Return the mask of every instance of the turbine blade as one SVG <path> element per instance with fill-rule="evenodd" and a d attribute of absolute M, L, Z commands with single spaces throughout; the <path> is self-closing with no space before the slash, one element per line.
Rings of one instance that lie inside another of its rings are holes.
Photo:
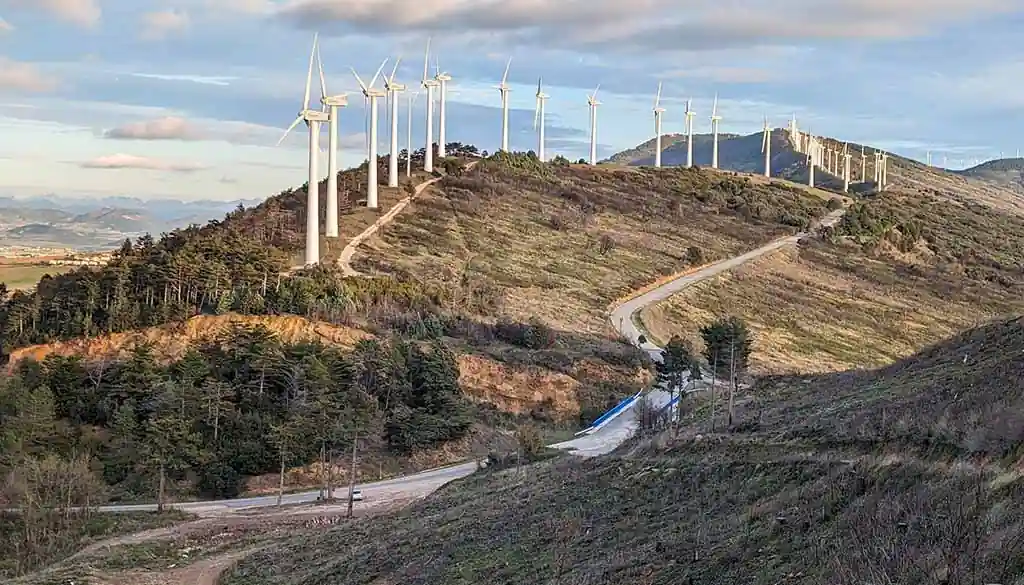
<path fill-rule="evenodd" d="M 316 52 L 317 56 L 317 61 L 319 74 L 321 91 L 321 98 L 324 99 L 328 96 L 327 91 L 324 72 L 322 64 L 321 54 L 319 48 L 318 43 Z"/>
<path fill-rule="evenodd" d="M 440 76 L 441 72 L 439 65 L 439 60 L 437 56 L 435 56 L 435 78 Z"/>
<path fill-rule="evenodd" d="M 299 115 L 287 129 L 277 143 L 276 146 L 280 146 L 283 142 L 289 133 L 303 120 L 303 116 Z"/>
<path fill-rule="evenodd" d="M 537 129 L 540 113 L 541 101 L 540 97 L 537 97 L 536 101 L 534 121 L 533 124 L 533 129 L 535 130 Z"/>
<path fill-rule="evenodd" d="M 537 95 L 539 96 L 542 92 L 542 78 L 540 77 L 538 78 Z"/>
<path fill-rule="evenodd" d="M 350 67 L 352 73 L 356 79 L 361 89 L 365 93 L 368 89 L 367 87 L 354 68 Z"/>
<path fill-rule="evenodd" d="M 368 87 L 372 89 L 374 85 L 380 74 L 387 62 L 388 62 L 389 58 L 385 58 L 385 59 L 381 64 L 372 79 Z"/>
<path fill-rule="evenodd" d="M 596 87 L 594 92 L 592 96 L 593 100 L 596 102 L 597 96 L 600 86 L 600 84 L 599 83 Z"/>
<path fill-rule="evenodd" d="M 663 83 L 659 82 L 654 107 L 656 109 L 659 107 L 660 103 L 660 98 L 662 90 L 662 84 Z"/>
<path fill-rule="evenodd" d="M 312 75 L 315 55 L 318 44 L 318 33 L 315 33 L 310 55 L 307 73 L 307 77 L 302 107 L 303 110 L 308 108 L 311 91 Z"/>
<path fill-rule="evenodd" d="M 503 75 L 501 84 L 504 86 L 506 82 L 512 58 L 513 57 L 509 57 Z"/>
<path fill-rule="evenodd" d="M 422 81 L 427 81 L 429 58 L 429 51 L 430 47 L 431 39 L 432 38 L 428 37 L 425 54 L 424 60 L 424 64 Z"/>
<path fill-rule="evenodd" d="M 400 55 L 394 65 L 393 69 L 389 78 L 387 78 L 386 83 L 388 87 L 392 86 L 394 82 L 394 79 L 402 57 Z"/>

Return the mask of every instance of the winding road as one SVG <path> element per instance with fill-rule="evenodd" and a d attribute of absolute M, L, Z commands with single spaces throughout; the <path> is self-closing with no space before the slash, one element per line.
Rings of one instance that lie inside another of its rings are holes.
<path fill-rule="evenodd" d="M 609 321 L 612 327 L 636 345 L 641 332 L 634 319 L 635 314 L 646 306 L 662 301 L 686 288 L 785 247 L 794 245 L 809 233 L 804 232 L 775 240 L 761 247 L 738 256 L 721 261 L 680 276 L 618 305 L 609 313 Z M 424 496 L 452 480 L 467 476 L 477 469 L 476 461 L 434 469 L 402 477 L 358 485 L 365 499 L 370 501 Z M 549 447 L 568 450 L 577 455 L 587 457 L 609 453 L 630 437 L 635 431 L 637 425 L 633 411 L 634 402 L 600 427 L 581 434 L 571 440 L 554 444 Z M 276 505 L 277 495 L 236 499 L 172 503 L 168 506 L 201 515 L 214 514 Z M 282 504 L 296 504 L 316 501 L 320 494 L 319 489 L 283 495 Z M 98 511 L 109 512 L 153 511 L 155 504 L 101 506 Z M 650 389 L 645 394 L 647 401 L 657 407 L 667 405 L 671 398 L 669 393 L 660 389 Z M 655 361 L 661 361 L 661 348 L 648 341 L 639 345 Z M 820 225 L 833 225 L 841 216 L 844 210 L 837 210 L 824 217 Z M 339 489 L 343 498 L 347 493 L 347 487 Z"/>

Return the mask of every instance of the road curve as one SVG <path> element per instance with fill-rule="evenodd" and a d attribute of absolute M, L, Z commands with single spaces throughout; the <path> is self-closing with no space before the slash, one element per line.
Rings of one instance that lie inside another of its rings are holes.
<path fill-rule="evenodd" d="M 633 317 L 640 310 L 649 305 L 662 301 L 688 287 L 787 246 L 794 245 L 808 233 L 803 232 L 796 235 L 781 238 L 747 253 L 712 264 L 668 282 L 619 305 L 609 314 L 609 321 L 614 329 L 636 345 L 641 332 Z M 365 499 L 375 501 L 397 497 L 414 497 L 428 494 L 448 482 L 468 475 L 477 469 L 476 461 L 429 470 L 402 477 L 357 485 Z M 609 453 L 630 437 L 635 432 L 636 422 L 632 405 L 601 428 L 571 440 L 554 444 L 549 447 L 569 450 L 577 455 L 587 457 Z M 276 505 L 277 495 L 235 499 L 172 503 L 170 507 L 202 515 Z M 320 494 L 319 489 L 283 495 L 282 504 L 296 504 L 316 501 Z M 111 512 L 154 511 L 156 504 L 101 506 L 98 511 Z M 670 399 L 669 393 L 659 389 L 651 389 L 645 393 L 647 401 L 655 406 L 667 405 Z M 661 348 L 647 341 L 639 346 L 648 353 L 654 361 L 661 361 Z M 821 225 L 833 225 L 841 216 L 844 210 L 836 210 L 822 219 Z M 336 494 L 344 498 L 347 494 L 347 487 L 342 487 Z"/>

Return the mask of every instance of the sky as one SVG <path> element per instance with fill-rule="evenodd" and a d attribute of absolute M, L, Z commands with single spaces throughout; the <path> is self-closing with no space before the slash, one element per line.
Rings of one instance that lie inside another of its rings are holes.
<path fill-rule="evenodd" d="M 130 196 L 143 198 L 230 199 L 262 197 L 305 182 L 307 133 L 302 124 L 278 147 L 276 143 L 300 110 L 314 31 L 319 33 L 328 93 L 349 93 L 350 105 L 340 111 L 342 169 L 366 159 L 366 114 L 351 67 L 368 81 L 383 60 L 401 58 L 395 79 L 411 88 L 400 97 L 399 142 L 405 146 L 408 99 L 419 89 L 427 40 L 431 37 L 430 75 L 438 65 L 450 75 L 447 138 L 495 151 L 500 139 L 500 97 L 496 87 L 510 57 L 510 148 L 535 150 L 534 97 L 540 76 L 547 94 L 547 151 L 575 159 L 587 155 L 589 140 L 587 97 L 599 84 L 598 153 L 600 159 L 653 137 L 653 97 L 661 81 L 664 132 L 682 132 L 685 99 L 693 99 L 696 133 L 708 132 L 712 101 L 717 93 L 722 132 L 758 132 L 764 116 L 781 128 L 795 115 L 802 130 L 883 148 L 922 161 L 931 150 L 933 162 L 956 168 L 999 156 L 1014 156 L 1023 145 L 1024 50 L 1018 41 L 1024 26 L 1024 0 L 213 0 L 0 0 L 0 196 L 56 195 L 66 197 Z M 424 93 L 413 101 L 413 148 L 424 144 Z M 388 151 L 388 110 L 381 101 L 379 153 Z M 319 81 L 313 81 L 314 108 L 319 107 Z"/>

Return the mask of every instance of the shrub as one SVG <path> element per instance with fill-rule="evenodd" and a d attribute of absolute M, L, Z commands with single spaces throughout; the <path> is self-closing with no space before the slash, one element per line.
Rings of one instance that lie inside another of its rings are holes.
<path fill-rule="evenodd" d="M 611 252 L 616 247 L 616 243 L 613 237 L 608 234 L 602 234 L 599 240 L 599 250 L 602 255 L 605 255 Z"/>

